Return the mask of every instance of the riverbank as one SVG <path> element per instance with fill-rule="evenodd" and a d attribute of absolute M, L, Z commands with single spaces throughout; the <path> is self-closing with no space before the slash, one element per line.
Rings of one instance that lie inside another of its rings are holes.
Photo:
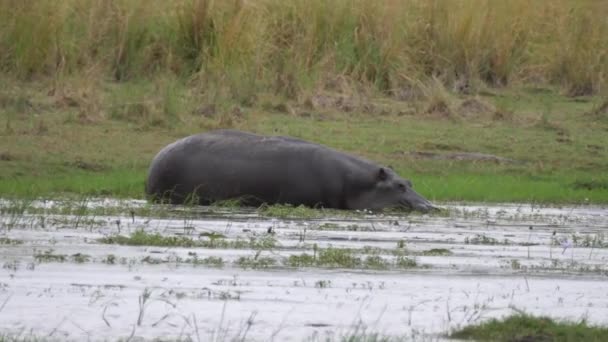
<path fill-rule="evenodd" d="M 436 100 L 400 101 L 378 95 L 346 94 L 318 92 L 294 101 L 262 93 L 256 103 L 248 106 L 232 102 L 208 102 L 196 95 L 186 82 L 175 78 L 164 78 L 143 82 L 103 82 L 91 90 L 78 88 L 78 79 L 68 82 L 58 91 L 51 82 L 36 84 L 13 81 L 0 94 L 0 193 L 4 197 L 18 197 L 68 195 L 99 195 L 119 197 L 142 198 L 147 169 L 152 158 L 163 146 L 183 136 L 219 128 L 234 128 L 265 134 L 289 135 L 323 144 L 392 166 L 403 176 L 412 180 L 416 190 L 435 201 L 539 202 L 548 203 L 608 203 L 608 162 L 608 121 L 601 97 L 568 97 L 551 88 L 514 88 L 491 90 L 479 95 L 466 95 L 447 92 Z"/>

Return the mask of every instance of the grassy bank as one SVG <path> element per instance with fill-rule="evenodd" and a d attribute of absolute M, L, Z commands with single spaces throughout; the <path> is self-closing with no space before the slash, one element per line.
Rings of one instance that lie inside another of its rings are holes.
<path fill-rule="evenodd" d="M 606 92 L 608 38 L 607 7 L 592 1 L 525 2 L 459 1 L 290 1 L 261 0 L 248 2 L 174 1 L 85 1 L 65 0 L 50 2 L 0 2 L 0 196 L 51 196 L 63 193 L 142 198 L 147 167 L 159 148 L 185 135 L 217 128 L 237 128 L 260 133 L 290 135 L 321 143 L 387 164 L 414 182 L 416 190 L 433 200 L 522 201 L 573 203 L 608 203 L 608 109 Z"/>
<path fill-rule="evenodd" d="M 405 172 L 400 172 L 416 182 L 415 189 L 431 200 L 448 201 L 503 202 L 526 202 L 571 204 L 608 203 L 608 193 L 605 177 L 596 177 L 587 174 L 569 175 L 565 174 L 550 176 L 517 176 L 494 173 L 439 175 L 409 174 Z M 99 174 L 83 172 L 75 170 L 64 175 L 43 177 L 26 177 L 4 178 L 0 180 L 0 195 L 12 197 L 29 197 L 61 195 L 74 195 L 107 196 L 123 198 L 142 198 L 146 173 L 145 168 L 139 169 L 114 170 Z"/>
<path fill-rule="evenodd" d="M 608 122 L 599 114 L 592 113 L 598 102 L 596 98 L 570 98 L 557 95 L 549 90 L 539 93 L 535 90 L 504 90 L 485 96 L 458 96 L 450 93 L 444 102 L 452 108 L 450 114 L 421 111 L 429 102 L 400 102 L 381 97 L 375 98 L 340 97 L 357 104 L 353 110 L 347 112 L 338 105 L 316 107 L 269 96 L 258 105 L 245 107 L 234 104 L 216 108 L 214 114 L 200 115 L 200 104 L 186 86 L 177 86 L 168 100 L 162 98 L 162 88 L 153 84 L 108 84 L 109 88 L 100 107 L 107 111 L 116 105 L 133 106 L 142 111 L 138 120 L 119 116 L 107 116 L 107 112 L 98 112 L 98 116 L 89 116 L 83 104 L 65 105 L 64 100 L 28 85 L 15 91 L 25 102 L 8 102 L 0 111 L 3 126 L 0 130 L 0 195 L 5 196 L 44 196 L 66 193 L 142 198 L 147 168 L 154 155 L 165 145 L 185 135 L 216 128 L 232 127 L 261 133 L 291 135 L 318 142 L 390 165 L 401 174 L 411 179 L 419 192 L 434 200 L 527 201 L 569 203 L 608 203 L 608 175 L 604 171 L 608 169 Z M 175 104 L 174 115 L 167 115 L 165 100 Z M 508 108 L 508 118 L 497 117 L 501 106 Z M 126 94 L 117 101 L 114 96 L 122 92 Z M 133 89 L 143 95 L 131 96 Z"/>
<path fill-rule="evenodd" d="M 540 317 L 524 314 L 519 314 L 500 320 L 494 319 L 484 323 L 476 325 L 468 326 L 450 335 L 451 338 L 458 339 L 482 341 L 584 341 L 602 341 L 608 338 L 608 329 L 602 327 L 590 326 L 584 321 L 578 323 L 572 322 L 559 322 L 547 317 Z"/>

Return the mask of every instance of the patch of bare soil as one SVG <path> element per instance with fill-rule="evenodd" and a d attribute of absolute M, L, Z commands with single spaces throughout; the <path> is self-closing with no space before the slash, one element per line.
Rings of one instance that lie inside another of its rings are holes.
<path fill-rule="evenodd" d="M 463 148 L 459 146 L 441 143 L 436 143 L 424 142 L 422 146 L 424 149 L 431 150 L 453 151 L 463 151 Z"/>
<path fill-rule="evenodd" d="M 303 106 L 308 109 L 316 110 L 331 109 L 336 109 L 342 112 L 351 112 L 361 107 L 361 103 L 356 98 L 352 96 L 342 95 L 331 95 L 321 94 L 317 93 L 309 97 L 304 101 Z"/>
<path fill-rule="evenodd" d="M 512 159 L 489 154 L 473 152 L 457 152 L 441 153 L 422 151 L 414 151 L 408 152 L 400 151 L 399 154 L 406 155 L 410 156 L 417 159 L 427 159 L 446 160 L 469 161 L 479 161 L 499 163 L 522 163 L 524 162 Z"/>
<path fill-rule="evenodd" d="M 468 98 L 461 103 L 458 110 L 461 115 L 465 117 L 472 116 L 476 116 L 495 112 L 496 108 L 490 104 L 477 98 Z"/>
<path fill-rule="evenodd" d="M 503 121 L 510 121 L 514 118 L 512 112 L 500 109 L 478 97 L 471 97 L 462 101 L 457 110 L 458 115 L 467 119 L 487 119 Z"/>
<path fill-rule="evenodd" d="M 0 161 L 11 161 L 16 159 L 16 157 L 10 153 L 8 152 L 0 152 Z"/>
<path fill-rule="evenodd" d="M 215 104 L 207 104 L 193 110 L 193 114 L 203 116 L 203 117 L 210 118 L 214 117 L 217 113 L 217 109 Z"/>
<path fill-rule="evenodd" d="M 599 118 L 601 117 L 608 118 L 608 99 L 606 99 L 598 105 L 594 106 L 595 107 L 586 114 L 588 115 Z"/>
<path fill-rule="evenodd" d="M 68 164 L 70 166 L 76 167 L 76 168 L 88 171 L 102 171 L 107 170 L 107 167 L 103 165 L 97 163 L 89 162 L 83 160 L 79 158 L 78 157 L 75 161 Z"/>
<path fill-rule="evenodd" d="M 449 101 L 442 99 L 437 99 L 430 102 L 425 111 L 425 114 L 431 115 L 432 117 L 436 117 L 448 119 L 454 119 L 454 112 L 451 107 Z"/>
<path fill-rule="evenodd" d="M 389 115 L 397 112 L 389 105 L 372 101 L 364 97 L 340 94 L 337 95 L 324 93 L 316 93 L 307 97 L 296 107 L 281 108 L 283 112 L 293 114 L 293 112 L 300 116 L 311 116 L 310 111 L 318 112 L 326 110 L 330 110 L 344 113 L 359 112 L 370 115 Z M 399 112 L 400 116 L 405 113 Z"/>

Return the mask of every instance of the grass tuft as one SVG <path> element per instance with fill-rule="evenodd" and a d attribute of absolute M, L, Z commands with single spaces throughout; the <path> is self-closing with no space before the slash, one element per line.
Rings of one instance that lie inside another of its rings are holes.
<path fill-rule="evenodd" d="M 450 250 L 442 248 L 436 248 L 428 250 L 422 252 L 422 255 L 427 256 L 446 256 L 454 254 L 450 251 Z"/>
<path fill-rule="evenodd" d="M 238 266 L 247 269 L 247 268 L 260 269 L 268 268 L 274 266 L 279 262 L 277 260 L 271 257 L 261 256 L 257 254 L 252 257 L 239 257 L 235 263 Z"/>
<path fill-rule="evenodd" d="M 559 322 L 547 317 L 537 317 L 525 314 L 518 314 L 501 320 L 493 319 L 489 321 L 478 325 L 466 327 L 449 335 L 450 338 L 459 339 L 470 339 L 488 341 L 553 341 L 557 342 L 564 341 L 605 341 L 608 337 L 608 328 L 590 326 L 584 321 L 577 323 Z"/>

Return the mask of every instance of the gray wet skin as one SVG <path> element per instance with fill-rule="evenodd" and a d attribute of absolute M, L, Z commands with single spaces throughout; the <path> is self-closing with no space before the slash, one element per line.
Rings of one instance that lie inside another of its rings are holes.
<path fill-rule="evenodd" d="M 175 204 L 180 204 L 195 199 L 196 203 L 206 205 L 216 201 L 239 198 L 244 205 L 257 206 L 263 203 L 272 204 L 276 203 L 342 209 L 378 209 L 394 207 L 403 207 L 425 212 L 435 208 L 430 202 L 413 190 L 411 182 L 400 177 L 390 169 L 361 158 L 334 150 L 325 146 L 289 137 L 274 136 L 270 137 L 232 130 L 219 130 L 186 137 L 167 146 L 158 153 L 151 163 L 146 184 L 146 193 L 154 199 L 163 199 Z"/>
<path fill-rule="evenodd" d="M 439 209 L 414 190 L 411 181 L 401 178 L 391 170 L 386 168 L 380 167 L 378 171 L 378 179 L 373 189 L 362 193 L 358 196 L 347 200 L 348 209 L 380 209 L 400 206 L 410 209 L 426 212 Z"/>

